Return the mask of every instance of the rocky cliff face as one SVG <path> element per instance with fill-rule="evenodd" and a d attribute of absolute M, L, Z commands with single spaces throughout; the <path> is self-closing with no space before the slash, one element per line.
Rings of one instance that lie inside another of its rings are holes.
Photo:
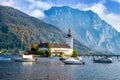
<path fill-rule="evenodd" d="M 60 29 L 64 31 L 65 32 L 67 32 L 67 29 L 70 28 L 72 29 L 73 34 L 74 38 L 83 44 L 84 44 L 90 48 L 92 48 L 93 49 L 101 52 L 105 52 L 106 50 L 113 53 L 118 54 L 119 54 L 120 46 L 120 33 L 118 32 L 110 25 L 103 20 L 101 20 L 99 16 L 95 13 L 91 11 L 82 11 L 68 7 L 64 6 L 62 7 L 52 7 L 51 9 L 44 11 L 44 12 L 46 16 L 43 20 L 48 23 L 50 23 L 56 26 Z"/>

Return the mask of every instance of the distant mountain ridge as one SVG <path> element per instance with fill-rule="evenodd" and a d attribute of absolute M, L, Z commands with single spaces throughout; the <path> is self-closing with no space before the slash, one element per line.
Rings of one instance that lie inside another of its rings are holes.
<path fill-rule="evenodd" d="M 46 42 L 50 41 L 55 42 L 65 42 L 65 37 L 63 36 L 67 35 L 61 31 L 61 30 L 54 26 L 46 23 L 36 18 L 29 16 L 26 14 L 16 9 L 9 7 L 4 6 L 0 6 L 0 49 L 5 49 L 3 48 L 10 49 L 19 48 L 20 50 L 22 39 L 21 40 L 23 32 L 24 32 L 23 42 L 24 48 L 24 49 L 28 48 L 29 44 L 30 41 L 30 44 L 35 41 L 35 42 L 39 42 L 40 38 L 44 38 L 46 41 Z M 74 49 L 77 49 L 80 53 L 85 54 L 85 53 L 88 54 L 91 49 L 87 48 L 87 47 L 80 43 L 76 40 L 74 40 Z"/>
<path fill-rule="evenodd" d="M 63 7 L 53 7 L 45 11 L 44 10 L 44 14 L 47 16 L 42 20 L 48 23 L 51 23 L 53 25 L 57 26 L 57 27 L 65 32 L 66 32 L 69 27 L 71 28 L 75 39 L 77 40 L 83 44 L 84 44 L 90 48 L 93 48 L 91 49 L 96 50 L 101 52 L 105 52 L 106 50 L 113 53 L 118 54 L 119 54 L 120 46 L 120 33 L 118 32 L 110 25 L 103 20 L 100 19 L 98 15 L 90 10 L 88 11 L 83 11 L 76 9 L 71 8 L 66 6 L 61 6 Z"/>

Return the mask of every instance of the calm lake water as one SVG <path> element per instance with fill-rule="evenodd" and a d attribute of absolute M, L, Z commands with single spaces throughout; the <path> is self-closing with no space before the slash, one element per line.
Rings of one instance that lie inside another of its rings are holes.
<path fill-rule="evenodd" d="M 120 61 L 117 61 L 120 59 L 114 58 L 114 62 L 110 64 L 93 63 L 92 58 L 85 57 L 87 58 L 83 58 L 86 63 L 85 65 L 65 65 L 59 61 L 59 59 L 40 58 L 39 57 L 38 62 L 0 62 L 0 80 L 120 80 Z"/>

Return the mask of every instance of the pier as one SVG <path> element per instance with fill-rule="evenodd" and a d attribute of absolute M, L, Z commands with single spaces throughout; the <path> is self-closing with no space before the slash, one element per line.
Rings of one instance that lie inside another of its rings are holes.
<path fill-rule="evenodd" d="M 105 55 L 101 54 L 103 55 L 81 55 L 79 56 L 88 57 L 94 57 L 92 58 L 97 57 L 117 57 L 115 58 L 119 59 L 120 55 Z"/>

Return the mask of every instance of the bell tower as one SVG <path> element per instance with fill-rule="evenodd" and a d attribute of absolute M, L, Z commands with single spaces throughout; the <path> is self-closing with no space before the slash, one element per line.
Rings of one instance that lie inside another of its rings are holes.
<path fill-rule="evenodd" d="M 71 29 L 69 28 L 66 40 L 66 42 L 71 48 L 72 50 L 73 48 L 73 39 Z"/>

